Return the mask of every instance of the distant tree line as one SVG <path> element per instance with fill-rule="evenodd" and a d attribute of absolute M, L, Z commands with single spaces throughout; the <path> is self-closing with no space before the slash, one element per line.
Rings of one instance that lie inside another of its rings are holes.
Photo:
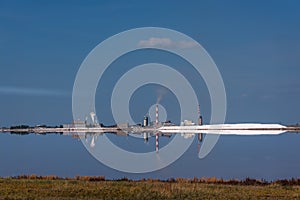
<path fill-rule="evenodd" d="M 63 125 L 55 126 L 39 125 L 37 125 L 34 127 L 27 125 L 18 125 L 14 126 L 10 126 L 10 129 L 27 129 L 42 128 L 63 128 Z M 5 128 L 4 126 L 3 128 Z"/>
<path fill-rule="evenodd" d="M 16 126 L 11 126 L 10 129 L 25 129 L 34 128 L 27 125 L 18 125 Z"/>

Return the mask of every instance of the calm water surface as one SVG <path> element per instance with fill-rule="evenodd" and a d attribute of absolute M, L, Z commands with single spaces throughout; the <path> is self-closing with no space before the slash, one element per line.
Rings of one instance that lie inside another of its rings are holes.
<path fill-rule="evenodd" d="M 12 176 L 24 174 L 53 175 L 57 175 L 63 177 L 72 177 L 78 175 L 102 175 L 110 179 L 116 179 L 126 177 L 133 179 L 150 178 L 155 178 L 166 179 L 172 177 L 184 177 L 188 178 L 199 177 L 215 177 L 229 179 L 233 178 L 242 179 L 247 177 L 270 180 L 279 179 L 284 179 L 294 177 L 300 177 L 300 158 L 299 154 L 300 150 L 300 134 L 294 133 L 286 133 L 275 136 L 221 136 L 217 144 L 211 153 L 205 158 L 200 160 L 197 155 L 198 147 L 198 142 L 196 138 L 192 145 L 184 155 L 174 163 L 163 169 L 154 172 L 142 174 L 133 174 L 116 171 L 102 164 L 89 154 L 83 145 L 80 139 L 58 134 L 36 135 L 37 134 L 20 135 L 5 133 L 0 133 L 0 176 Z M 108 135 L 112 142 L 125 149 L 137 152 L 145 152 L 155 150 L 155 138 L 150 138 L 148 143 L 144 143 L 143 139 L 123 136 Z M 166 145 L 172 138 L 160 138 L 160 145 Z"/>

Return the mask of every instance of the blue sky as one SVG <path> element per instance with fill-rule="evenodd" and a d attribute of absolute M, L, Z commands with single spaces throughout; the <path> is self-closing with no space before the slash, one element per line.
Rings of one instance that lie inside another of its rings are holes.
<path fill-rule="evenodd" d="M 300 116 L 299 108 L 300 92 L 299 68 L 300 58 L 300 7 L 298 1 L 253 1 L 249 2 L 231 1 L 224 3 L 216 1 L 197 1 L 176 3 L 172 1 L 153 1 L 149 2 L 133 1 L 114 1 L 110 2 L 92 1 L 53 1 L 46 3 L 42 3 L 35 1 L 0 1 L 0 112 L 0 126 L 8 126 L 21 123 L 32 124 L 57 124 L 66 123 L 72 120 L 71 99 L 72 89 L 76 74 L 82 61 L 93 48 L 102 41 L 115 34 L 133 28 L 151 26 L 170 28 L 184 33 L 198 41 L 205 48 L 215 61 L 223 77 L 227 94 L 227 122 L 253 122 L 298 123 Z M 210 105 L 209 98 L 205 93 L 201 97 L 204 116 L 210 116 Z M 98 112 L 102 115 L 101 121 L 109 124 L 114 123 L 108 111 L 102 110 L 100 103 Z M 118 72 L 111 70 L 106 77 L 112 77 Z M 144 111 L 134 111 L 138 117 L 144 115 Z M 107 99 L 97 92 L 97 98 Z M 201 94 L 201 88 L 205 89 L 205 85 L 198 88 Z M 107 78 L 108 83 L 114 78 Z M 136 60 L 141 60 L 142 55 Z"/>
<path fill-rule="evenodd" d="M 219 68 L 225 85 L 227 97 L 227 112 L 226 123 L 249 122 L 278 123 L 288 124 L 300 122 L 300 111 L 299 107 L 300 97 L 300 1 L 184 1 L 179 2 L 171 1 L 52 1 L 45 2 L 33 1 L 8 1 L 2 0 L 0 5 L 0 127 L 21 124 L 43 124 L 56 125 L 70 122 L 72 118 L 72 90 L 76 74 L 82 62 L 90 51 L 102 41 L 115 34 L 133 28 L 153 26 L 173 29 L 181 32 L 193 38 L 204 46 Z M 111 169 L 99 163 L 89 155 L 80 142 L 73 138 L 49 135 L 42 137 L 32 135 L 26 136 L 12 136 L 1 133 L 0 160 L 5 160 L 0 171 L 1 176 L 25 174 L 57 174 L 61 176 L 90 175 L 104 175 L 110 178 L 120 178 L 127 176 L 134 178 L 153 177 L 164 178 L 180 176 L 186 177 L 201 176 L 214 176 L 228 178 L 263 177 L 269 179 L 299 176 L 298 135 L 289 134 L 269 137 L 247 137 L 237 136 L 221 137 L 211 154 L 201 161 L 197 157 L 197 141 L 195 141 L 185 155 L 169 167 L 153 173 L 138 175 L 125 174 Z M 105 124 L 114 124 L 109 108 L 111 89 L 118 78 L 131 67 L 139 64 L 162 61 L 177 69 L 191 81 L 200 101 L 205 123 L 208 123 L 210 114 L 210 101 L 206 86 L 201 78 L 193 73 L 186 62 L 170 54 L 154 51 L 146 51 L 129 54 L 115 61 L 106 73 L 102 82 L 105 87 L 99 88 L 96 98 L 98 119 Z M 138 90 L 132 97 L 130 109 L 135 120 L 142 119 L 149 106 L 157 101 L 156 85 L 149 85 Z M 178 122 L 178 103 L 173 95 L 167 92 L 161 102 L 167 110 L 169 118 Z M 127 137 L 119 140 L 126 145 Z M 9 150 L 11 157 L 6 157 Z"/>

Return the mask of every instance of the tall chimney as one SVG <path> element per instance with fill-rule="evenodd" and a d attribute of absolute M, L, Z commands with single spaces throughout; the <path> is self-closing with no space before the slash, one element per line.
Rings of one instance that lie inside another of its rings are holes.
<path fill-rule="evenodd" d="M 158 127 L 159 119 L 158 108 L 158 104 L 156 104 L 156 127 Z"/>
<path fill-rule="evenodd" d="M 198 125 L 203 125 L 203 119 L 201 115 L 200 108 L 200 103 L 198 106 Z"/>

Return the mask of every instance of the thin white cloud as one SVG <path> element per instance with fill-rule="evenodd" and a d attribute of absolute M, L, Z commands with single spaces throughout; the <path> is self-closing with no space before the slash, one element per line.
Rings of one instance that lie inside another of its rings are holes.
<path fill-rule="evenodd" d="M 196 44 L 198 43 L 191 41 L 179 41 L 177 46 L 180 48 L 184 49 L 185 48 L 192 48 L 198 45 Z"/>
<path fill-rule="evenodd" d="M 143 40 L 139 41 L 138 45 L 142 47 L 150 46 L 151 47 L 171 47 L 173 44 L 172 40 L 168 38 L 156 38 L 152 37 L 147 40 Z"/>
<path fill-rule="evenodd" d="M 179 40 L 181 41 L 174 41 L 169 38 L 162 38 L 152 37 L 146 40 L 142 40 L 138 42 L 138 46 L 141 47 L 156 47 L 171 48 L 184 49 L 188 48 L 192 48 L 198 45 L 197 44 L 197 43 L 193 41 Z"/>
<path fill-rule="evenodd" d="M 39 96 L 64 96 L 69 94 L 65 91 L 60 90 L 44 89 L 30 88 L 26 88 L 10 86 L 0 86 L 0 95 L 20 95 Z"/>

